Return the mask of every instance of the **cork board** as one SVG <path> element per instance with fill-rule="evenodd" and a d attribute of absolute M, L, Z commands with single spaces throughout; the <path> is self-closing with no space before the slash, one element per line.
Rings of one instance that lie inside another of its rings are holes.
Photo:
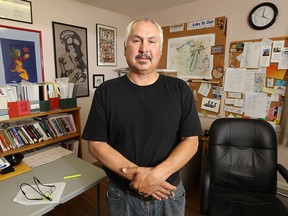
<path fill-rule="evenodd" d="M 179 24 L 182 25 L 182 29 L 179 31 L 171 31 L 171 26 L 162 27 L 164 39 L 163 44 L 163 50 L 162 57 L 159 64 L 158 68 L 163 69 L 167 68 L 168 43 L 169 39 L 181 38 L 189 36 L 193 36 L 211 34 L 215 34 L 215 43 L 214 48 L 220 47 L 220 53 L 213 52 L 213 65 L 212 69 L 220 67 L 224 69 L 225 52 L 226 38 L 226 34 L 227 18 L 223 16 L 224 17 L 218 17 L 214 19 L 215 21 L 214 26 L 210 27 L 190 30 L 187 30 L 187 23 Z M 212 89 L 216 87 L 218 90 L 222 85 L 223 77 L 216 79 L 213 78 L 209 79 L 198 79 L 186 78 L 193 93 L 196 101 L 197 111 L 202 114 L 201 104 L 204 97 L 207 98 L 215 99 L 215 94 L 213 94 Z M 199 94 L 199 89 L 202 83 L 208 83 L 213 86 L 206 97 L 201 94 Z M 216 112 L 208 110 L 203 111 L 208 114 L 217 115 L 218 111 Z M 219 101 L 219 111 L 220 109 L 220 99 Z M 209 55 L 212 54 L 210 49 Z"/>
<path fill-rule="evenodd" d="M 270 81 L 271 90 L 276 83 L 282 80 L 287 82 L 288 80 L 288 75 L 287 70 L 278 70 L 278 63 L 272 62 L 270 62 L 270 67 L 268 67 L 269 72 L 268 73 L 266 68 L 266 78 L 265 82 L 267 86 Z M 237 57 L 242 54 L 243 50 L 241 48 L 245 42 L 259 42 L 263 39 L 255 39 L 253 40 L 235 41 L 231 42 L 229 52 L 229 66 L 232 67 L 236 68 L 240 68 L 240 61 L 238 61 Z M 272 117 L 269 117 L 265 120 L 273 121 L 277 123 L 275 124 L 280 124 L 283 115 L 281 115 L 281 111 L 279 111 L 279 107 L 282 107 L 284 103 L 285 99 L 285 97 L 280 95 L 279 99 L 276 101 L 272 101 L 269 110 L 272 110 L 269 112 L 274 112 L 276 116 Z M 279 41 L 284 41 L 284 47 L 288 47 L 288 36 L 286 37 L 280 37 L 270 38 L 268 39 L 274 41 L 272 42 Z M 282 76 L 278 76 L 278 78 L 273 77 L 273 75 L 271 76 L 271 73 L 282 74 Z M 231 114 L 235 116 L 235 113 L 228 112 L 224 112 L 226 117 Z M 249 116 L 245 116 L 243 113 L 242 115 L 236 114 L 240 117 L 245 118 L 249 118 Z M 268 97 L 271 96 L 271 93 L 268 93 Z M 249 71 L 249 69 L 253 70 L 253 68 L 247 68 Z M 243 95 L 242 93 L 242 97 L 243 99 Z M 272 109 L 276 108 L 276 110 Z"/>

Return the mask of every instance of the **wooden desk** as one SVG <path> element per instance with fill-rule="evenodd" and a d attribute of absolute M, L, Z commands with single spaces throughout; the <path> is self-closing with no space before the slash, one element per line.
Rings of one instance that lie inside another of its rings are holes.
<path fill-rule="evenodd" d="M 105 172 L 101 169 L 87 162 L 72 155 L 69 155 L 49 163 L 32 169 L 32 170 L 17 176 L 4 180 L 0 182 L 0 215 L 7 216 L 24 215 L 26 216 L 31 215 L 35 216 L 42 215 L 50 211 L 59 204 L 66 202 L 96 185 L 106 178 Z M 21 205 L 13 202 L 13 199 L 20 189 L 20 184 L 25 182 L 30 184 L 34 184 L 33 177 L 37 177 L 43 184 L 48 184 L 65 181 L 66 185 L 59 203 L 55 204 L 51 204 L 28 206 Z M 82 176 L 78 178 L 63 180 L 63 176 L 71 175 L 81 172 Z M 100 209 L 99 205 L 96 209 Z"/>

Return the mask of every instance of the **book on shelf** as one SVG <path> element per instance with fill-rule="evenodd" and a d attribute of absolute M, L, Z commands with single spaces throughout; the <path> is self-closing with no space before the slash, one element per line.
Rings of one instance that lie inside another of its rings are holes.
<path fill-rule="evenodd" d="M 7 151 L 6 146 L 5 146 L 3 141 L 1 137 L 0 138 L 0 145 L 1 149 L 3 152 Z"/>
<path fill-rule="evenodd" d="M 48 129 L 49 127 L 52 134 L 53 134 L 54 138 L 57 137 L 57 132 L 55 128 L 54 128 L 52 124 L 48 119 L 44 119 L 44 120 L 46 123 L 48 127 Z"/>
<path fill-rule="evenodd" d="M 24 125 L 20 125 L 19 128 L 28 142 L 30 144 L 34 144 L 34 141 L 33 140 L 23 126 Z"/>
<path fill-rule="evenodd" d="M 67 139 L 69 140 L 65 140 L 61 141 L 61 146 L 73 152 L 73 156 L 74 155 L 78 157 L 79 147 L 79 140 L 73 139 Z"/>
<path fill-rule="evenodd" d="M 28 145 L 30 143 L 28 141 L 19 127 L 15 127 L 16 130 L 19 136 L 20 136 L 24 143 L 24 145 Z"/>
<path fill-rule="evenodd" d="M 64 117 L 59 117 L 61 118 L 57 118 L 58 121 L 65 134 L 67 134 L 71 133 L 71 132 L 67 124 L 64 119 Z"/>
<path fill-rule="evenodd" d="M 74 133 L 76 132 L 76 128 L 74 119 L 72 114 L 66 114 L 68 115 L 64 116 L 64 118 L 68 126 L 70 131 L 72 132 L 70 133 Z"/>
<path fill-rule="evenodd" d="M 37 142 L 38 140 L 36 136 L 34 134 L 29 127 L 29 125 L 25 124 L 24 123 L 23 127 L 26 131 L 33 141 L 33 143 Z"/>
<path fill-rule="evenodd" d="M 43 136 L 40 134 L 39 133 L 35 127 L 34 127 L 33 123 L 28 123 L 30 124 L 26 124 L 28 128 L 29 128 L 31 132 L 37 140 L 39 142 L 41 142 L 43 140 Z"/>
<path fill-rule="evenodd" d="M 50 139 L 40 125 L 39 122 L 36 122 L 32 125 L 35 127 L 39 134 L 41 134 L 41 136 L 42 136 L 44 141 L 48 140 L 49 139 Z"/>
<path fill-rule="evenodd" d="M 61 136 L 64 135 L 63 130 L 62 131 L 61 127 L 56 119 L 49 119 L 50 123 L 51 121 L 52 126 L 56 131 L 57 132 L 57 136 Z"/>
<path fill-rule="evenodd" d="M 49 126 L 46 120 L 45 119 L 41 119 L 43 120 L 40 122 L 40 124 L 47 135 L 47 136 L 51 138 L 55 138 L 56 137 L 53 132 L 51 128 Z"/>
<path fill-rule="evenodd" d="M 13 133 L 13 134 L 17 139 L 20 144 L 20 146 L 18 147 L 24 146 L 24 142 L 18 133 L 15 127 L 11 127 L 11 129 Z"/>
<path fill-rule="evenodd" d="M 51 137 L 50 133 L 43 124 L 42 122 L 37 122 L 37 124 L 40 128 L 41 133 L 43 133 L 43 136 L 45 140 L 47 140 L 52 139 L 52 135 Z"/>
<path fill-rule="evenodd" d="M 34 117 L 33 119 L 38 122 L 40 126 L 43 130 L 49 139 L 50 138 L 55 138 L 56 136 L 49 125 L 48 124 L 46 119 L 42 117 Z"/>
<path fill-rule="evenodd" d="M 51 139 L 68 134 L 76 132 L 76 128 L 73 116 L 71 113 L 63 113 L 59 114 L 56 114 L 40 117 L 27 118 L 27 119 L 9 122 L 9 124 L 4 122 L 0 124 L 0 126 L 5 129 L 0 129 L 0 150 L 7 151 L 27 145 L 32 145 L 38 142 L 45 141 Z M 75 139 L 66 143 L 65 145 L 70 145 L 69 149 L 74 151 L 77 156 L 78 154 L 79 142 Z"/>
<path fill-rule="evenodd" d="M 22 144 L 21 143 L 17 138 L 12 129 L 13 128 L 7 128 L 5 129 L 10 135 L 10 136 L 14 142 L 18 149 L 19 146 L 20 148 Z"/>
<path fill-rule="evenodd" d="M 63 113 L 61 114 L 57 114 L 46 117 L 46 119 L 49 123 L 49 124 L 53 129 L 53 131 L 55 131 L 57 135 L 57 136 L 61 136 L 65 134 L 74 133 L 76 132 L 76 129 L 74 119 L 72 114 L 68 113 Z"/>
<path fill-rule="evenodd" d="M 17 148 L 18 147 L 13 138 L 13 137 L 7 129 L 3 129 L 3 130 L 6 135 L 6 136 L 13 147 L 13 148 Z"/>
<path fill-rule="evenodd" d="M 5 149 L 8 150 L 12 150 L 13 148 L 13 146 L 8 138 L 5 133 L 3 129 L 1 129 L 0 132 L 0 137 Z"/>

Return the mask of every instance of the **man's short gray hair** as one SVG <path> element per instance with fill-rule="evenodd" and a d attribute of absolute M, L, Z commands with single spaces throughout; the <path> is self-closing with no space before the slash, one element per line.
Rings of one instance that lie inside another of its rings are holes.
<path fill-rule="evenodd" d="M 158 23 L 151 19 L 147 18 L 141 18 L 136 20 L 135 20 L 129 23 L 129 24 L 126 29 L 126 35 L 125 33 L 124 43 L 125 47 L 127 47 L 128 39 L 130 35 L 135 24 L 139 22 L 149 22 L 153 24 L 157 27 L 159 33 L 160 41 L 160 50 L 162 54 L 163 40 L 163 32 L 161 27 Z"/>

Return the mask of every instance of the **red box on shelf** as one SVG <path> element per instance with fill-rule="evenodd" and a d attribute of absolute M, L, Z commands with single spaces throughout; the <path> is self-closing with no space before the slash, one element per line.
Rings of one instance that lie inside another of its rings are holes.
<path fill-rule="evenodd" d="M 59 98 L 57 97 L 53 98 L 49 98 L 50 104 L 50 110 L 52 110 L 59 109 L 59 105 L 60 107 L 59 102 Z"/>
<path fill-rule="evenodd" d="M 8 102 L 8 113 L 9 117 L 15 117 L 17 116 L 30 114 L 30 104 L 29 100 L 23 100 L 19 101 L 13 102 Z"/>

